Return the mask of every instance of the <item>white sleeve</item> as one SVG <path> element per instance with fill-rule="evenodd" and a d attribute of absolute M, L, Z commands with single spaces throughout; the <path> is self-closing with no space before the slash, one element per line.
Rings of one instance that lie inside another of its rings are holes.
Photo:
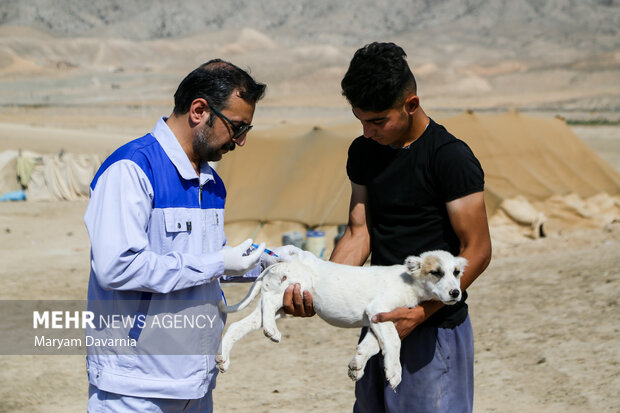
<path fill-rule="evenodd" d="M 162 256 L 148 249 L 147 231 L 152 210 L 153 189 L 149 180 L 140 167 L 132 160 L 120 160 L 110 166 L 98 179 L 95 188 L 91 190 L 91 198 L 84 218 L 91 242 L 91 267 L 101 287 L 105 289 L 146 291 L 158 293 L 166 293 L 207 283 L 221 276 L 224 271 L 224 263 L 219 251 L 198 256 L 177 251 Z"/>

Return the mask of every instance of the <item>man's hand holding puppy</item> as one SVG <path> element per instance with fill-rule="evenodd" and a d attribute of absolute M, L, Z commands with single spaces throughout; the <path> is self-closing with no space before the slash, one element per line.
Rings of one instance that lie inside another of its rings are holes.
<path fill-rule="evenodd" d="M 283 307 L 286 314 L 288 314 L 299 317 L 311 317 L 315 315 L 315 311 L 313 307 L 311 292 L 304 291 L 302 296 L 299 283 L 288 287 L 285 291 L 283 298 Z"/>

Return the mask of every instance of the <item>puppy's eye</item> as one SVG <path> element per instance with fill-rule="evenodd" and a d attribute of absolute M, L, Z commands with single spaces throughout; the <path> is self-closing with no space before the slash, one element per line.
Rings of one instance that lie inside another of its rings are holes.
<path fill-rule="evenodd" d="M 455 277 L 459 275 L 460 274 L 460 270 L 459 269 L 455 269 L 453 273 Z"/>
<path fill-rule="evenodd" d="M 444 276 L 443 275 L 443 271 L 438 269 L 434 270 L 431 270 L 430 273 L 435 276 L 440 277 Z"/>

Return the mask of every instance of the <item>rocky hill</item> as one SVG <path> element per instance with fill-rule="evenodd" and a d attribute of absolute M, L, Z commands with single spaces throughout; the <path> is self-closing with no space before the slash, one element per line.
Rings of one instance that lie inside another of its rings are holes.
<path fill-rule="evenodd" d="M 66 36 L 109 36 L 133 39 L 152 39 L 185 36 L 205 31 L 216 31 L 249 27 L 275 35 L 282 34 L 296 40 L 326 40 L 340 44 L 356 44 L 369 40 L 440 28 L 480 36 L 481 41 L 490 44 L 504 37 L 517 36 L 523 44 L 541 36 L 558 44 L 566 44 L 595 46 L 601 50 L 612 50 L 617 45 L 620 22 L 620 8 L 617 0 L 414 0 L 407 1 L 369 0 L 231 0 L 223 1 L 187 0 L 179 3 L 162 0 L 102 0 L 95 2 L 76 0 L 3 0 L 0 4 L 0 25 L 16 25 L 27 26 Z"/>
<path fill-rule="evenodd" d="M 131 76 L 147 73 L 151 84 L 154 74 L 165 73 L 177 76 L 211 57 L 220 56 L 251 67 L 255 74 L 271 84 L 272 96 L 296 96 L 305 85 L 311 85 L 315 95 L 338 93 L 338 82 L 354 49 L 373 40 L 393 40 L 404 47 L 427 95 L 440 107 L 505 107 L 589 109 L 620 109 L 620 3 L 616 0 L 331 0 L 235 0 L 221 1 L 189 0 L 178 2 L 159 0 L 100 0 L 94 3 L 75 0 L 0 0 L 0 79 L 25 80 L 19 76 L 68 75 L 82 87 L 97 73 L 97 81 L 115 90 L 136 86 L 147 100 L 170 93 Z M 80 97 L 77 91 L 58 93 L 51 89 L 74 87 L 67 79 L 64 84 L 18 96 L 7 93 L 0 104 L 36 102 L 65 103 Z"/>

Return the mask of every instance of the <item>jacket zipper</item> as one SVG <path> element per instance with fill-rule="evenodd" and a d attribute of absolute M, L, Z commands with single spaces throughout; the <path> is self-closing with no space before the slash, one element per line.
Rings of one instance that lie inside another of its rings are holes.
<path fill-rule="evenodd" d="M 204 185 L 203 184 L 199 184 L 199 207 L 202 213 L 202 190 Z M 205 356 L 204 358 L 205 368 L 207 372 L 211 369 L 209 357 Z M 202 224 L 202 234 L 204 234 L 205 230 L 204 215 L 201 214 L 202 219 L 200 220 Z M 205 252 L 205 248 L 204 241 L 203 242 L 203 248 L 202 246 L 203 253 Z"/>

